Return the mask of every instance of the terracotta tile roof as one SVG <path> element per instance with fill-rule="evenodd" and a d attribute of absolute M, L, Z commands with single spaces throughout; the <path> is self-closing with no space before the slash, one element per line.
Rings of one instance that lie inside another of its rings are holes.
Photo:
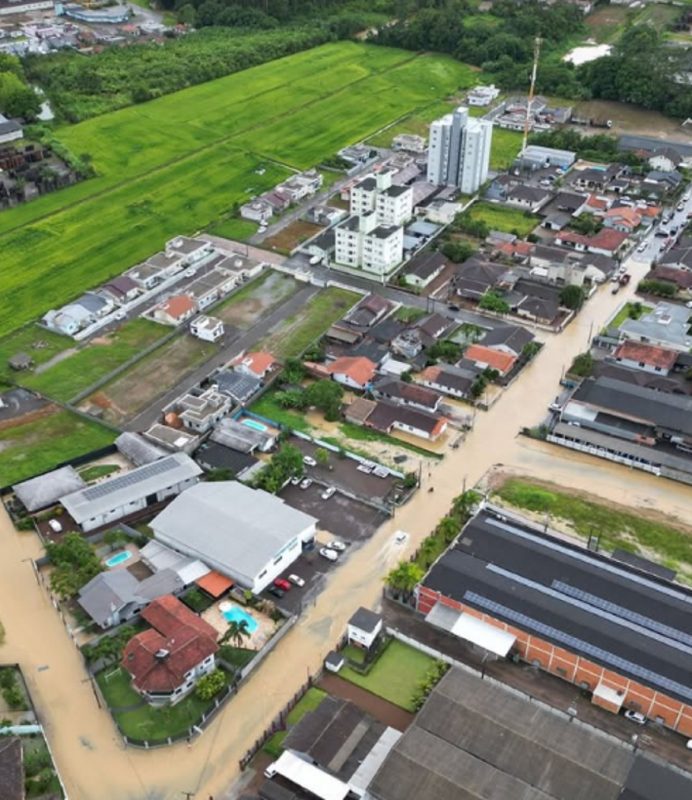
<path fill-rule="evenodd" d="M 270 353 L 257 351 L 246 354 L 237 360 L 259 377 L 263 377 L 266 373 L 269 370 L 277 363 L 276 360 Z"/>
<path fill-rule="evenodd" d="M 326 367 L 329 374 L 344 374 L 360 386 L 364 386 L 371 381 L 375 374 L 376 370 L 376 365 L 369 359 L 365 357 L 354 357 L 344 356 L 338 358 Z"/>
<path fill-rule="evenodd" d="M 588 207 L 594 209 L 603 211 L 608 208 L 608 202 L 607 198 L 596 196 L 598 195 L 591 194 L 588 198 L 587 203 Z"/>
<path fill-rule="evenodd" d="M 642 216 L 655 218 L 661 213 L 661 207 L 657 206 L 648 206 L 641 208 L 641 207 L 637 209 Z"/>
<path fill-rule="evenodd" d="M 167 595 L 151 602 L 140 615 L 153 627 L 132 637 L 125 647 L 121 663 L 132 677 L 134 686 L 141 691 L 152 693 L 168 693 L 182 685 L 188 672 L 218 650 L 216 642 L 217 633 L 214 628 L 195 614 L 172 595 Z"/>
<path fill-rule="evenodd" d="M 627 341 L 619 345 L 614 354 L 616 359 L 624 359 L 663 369 L 670 370 L 676 362 L 679 354 L 673 351 L 664 348 L 642 343 L 638 343 L 633 341 Z"/>
<path fill-rule="evenodd" d="M 531 243 L 523 241 L 518 241 L 514 242 L 505 242 L 500 245 L 497 250 L 508 256 L 520 255 L 521 256 L 529 256 L 533 251 L 534 247 Z"/>
<path fill-rule="evenodd" d="M 217 572 L 213 570 L 200 578 L 195 582 L 198 587 L 202 589 L 214 598 L 219 598 L 222 594 L 233 586 L 233 581 Z"/>
<path fill-rule="evenodd" d="M 439 376 L 442 371 L 440 367 L 436 366 L 429 366 L 419 373 L 418 378 L 423 381 L 429 381 L 434 382 Z"/>
<path fill-rule="evenodd" d="M 626 233 L 609 228 L 604 228 L 593 236 L 587 236 L 571 231 L 562 232 L 556 239 L 562 242 L 577 244 L 581 244 L 586 247 L 593 247 L 606 250 L 613 252 L 626 240 L 628 235 Z"/>
<path fill-rule="evenodd" d="M 612 219 L 619 220 L 621 224 L 625 224 L 632 229 L 636 228 L 641 222 L 641 214 L 634 208 L 627 206 L 621 206 L 623 207 L 611 208 L 605 214 L 606 219 Z"/>
<path fill-rule="evenodd" d="M 464 358 L 472 361 L 476 363 L 484 364 L 492 368 L 497 370 L 502 374 L 506 374 L 514 365 L 516 361 L 516 357 L 510 354 L 480 345 L 474 344 L 468 348 L 464 353 Z"/>
<path fill-rule="evenodd" d="M 174 319 L 179 319 L 196 308 L 195 302 L 189 295 L 174 295 L 161 304 L 161 310 Z"/>

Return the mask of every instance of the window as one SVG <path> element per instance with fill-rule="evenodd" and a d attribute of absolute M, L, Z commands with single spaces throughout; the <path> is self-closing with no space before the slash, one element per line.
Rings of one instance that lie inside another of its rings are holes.
<path fill-rule="evenodd" d="M 258 579 L 260 579 L 264 577 L 267 573 L 267 570 L 265 569 L 258 575 Z"/>

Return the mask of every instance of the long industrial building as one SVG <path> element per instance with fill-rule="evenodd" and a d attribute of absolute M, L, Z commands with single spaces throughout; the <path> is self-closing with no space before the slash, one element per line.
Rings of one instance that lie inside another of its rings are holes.
<path fill-rule="evenodd" d="M 438 560 L 418 588 L 417 605 L 430 623 L 458 635 L 498 657 L 514 655 L 591 693 L 592 702 L 617 714 L 623 708 L 640 711 L 650 719 L 692 738 L 692 591 L 650 573 L 542 532 L 529 523 L 485 507 L 465 527 L 455 545 Z"/>

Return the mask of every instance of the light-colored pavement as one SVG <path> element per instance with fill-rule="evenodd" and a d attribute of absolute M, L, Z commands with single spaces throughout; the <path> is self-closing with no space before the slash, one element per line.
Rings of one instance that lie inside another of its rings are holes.
<path fill-rule="evenodd" d="M 358 605 L 372 606 L 380 596 L 383 576 L 404 553 L 393 541 L 394 530 L 402 529 L 410 533 L 408 548 L 413 549 L 447 510 L 453 497 L 461 491 L 464 478 L 472 486 L 493 465 L 504 463 L 526 474 L 545 478 L 634 506 L 653 507 L 682 518 L 689 517 L 690 488 L 516 436 L 520 426 L 537 423 L 556 394 L 561 369 L 586 347 L 590 331 L 599 329 L 617 306 L 634 295 L 634 288 L 647 267 L 630 265 L 634 280 L 615 297 L 603 286 L 563 334 L 550 337 L 538 356 L 488 413 L 477 415 L 475 427 L 459 450 L 450 450 L 444 460 L 423 477 L 424 489 L 332 574 L 324 592 L 196 743 L 150 752 L 124 749 L 106 712 L 98 710 L 77 653 L 24 558 L 38 556 L 40 548 L 33 535 L 15 532 L 3 511 L 0 515 L 0 615 L 7 631 L 6 644 L 0 648 L 0 661 L 17 661 L 22 665 L 72 800 L 173 800 L 189 790 L 201 799 L 230 797 L 227 789 L 238 774 L 238 760 L 306 678 L 307 672 L 316 670 Z M 428 482 L 435 486 L 433 495 L 426 491 Z"/>

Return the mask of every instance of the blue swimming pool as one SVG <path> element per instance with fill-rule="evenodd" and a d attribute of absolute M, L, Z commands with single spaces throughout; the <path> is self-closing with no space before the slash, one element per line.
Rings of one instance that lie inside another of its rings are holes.
<path fill-rule="evenodd" d="M 261 432 L 265 432 L 268 430 L 267 426 L 253 419 L 248 417 L 244 417 L 241 421 L 244 425 L 248 427 Z"/>
<path fill-rule="evenodd" d="M 228 622 L 237 622 L 246 621 L 248 633 L 252 634 L 258 629 L 258 622 L 247 612 L 238 606 L 229 604 L 229 606 L 220 609 L 223 616 Z"/>
<path fill-rule="evenodd" d="M 128 550 L 124 550 L 117 553 L 105 561 L 105 565 L 109 568 L 114 567 L 128 560 L 132 557 L 132 553 Z"/>

